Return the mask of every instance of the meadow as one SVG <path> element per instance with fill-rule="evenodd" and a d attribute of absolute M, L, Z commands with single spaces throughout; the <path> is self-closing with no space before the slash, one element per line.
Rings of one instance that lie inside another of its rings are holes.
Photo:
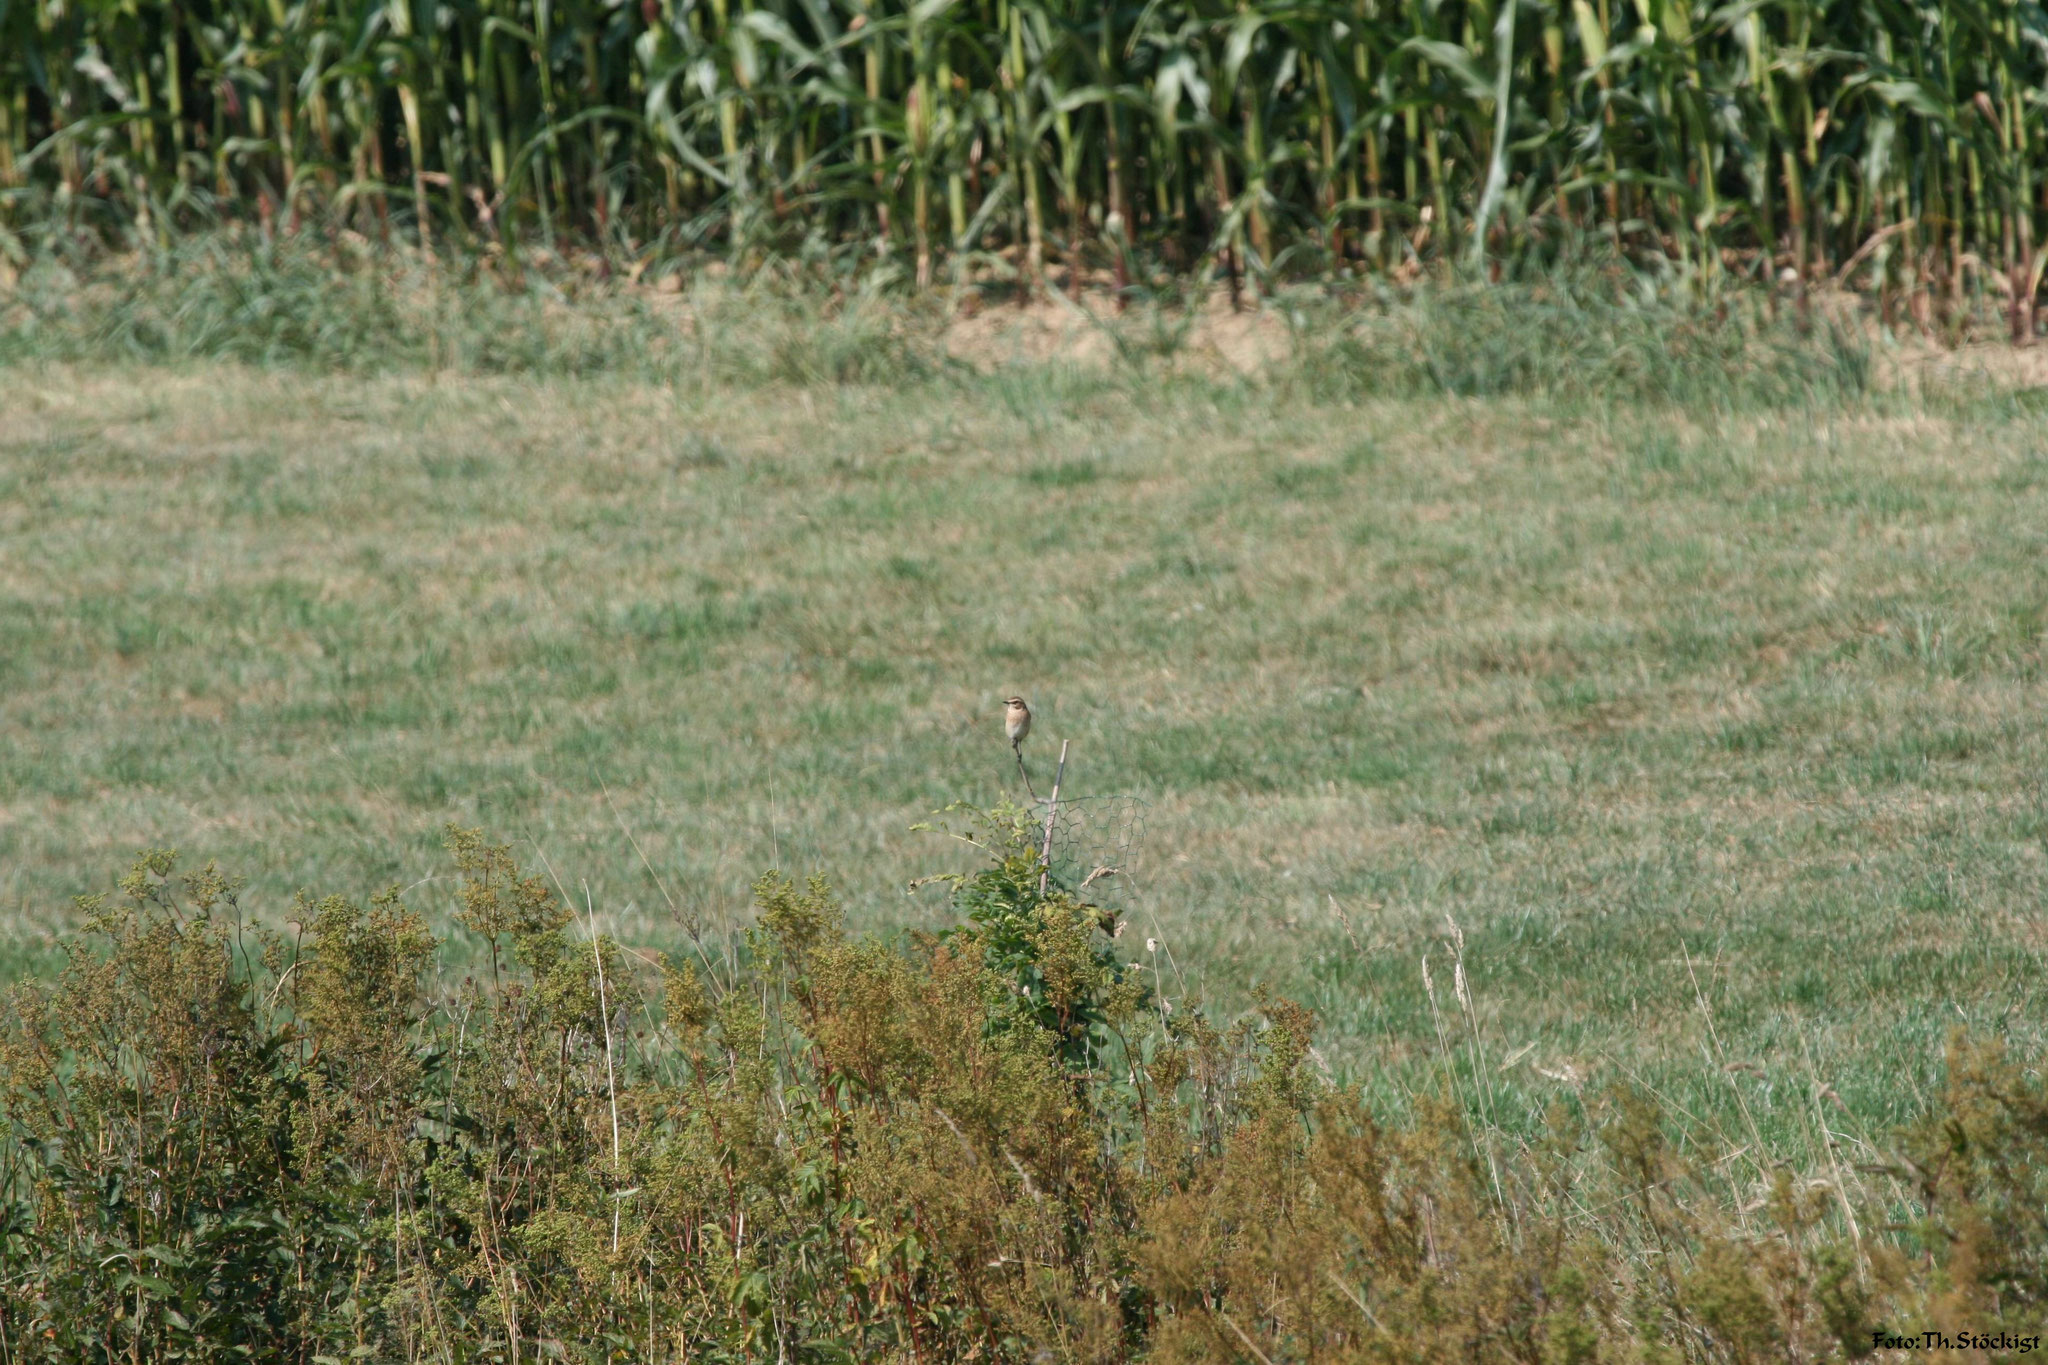
<path fill-rule="evenodd" d="M 1647 1087 L 1695 1134 L 1742 1132 L 1808 1166 L 1839 1141 L 1874 1153 L 1894 1126 L 1930 1111 L 1950 1029 L 2041 1045 L 2041 537 L 2048 483 L 2036 390 L 1955 357 L 1850 361 L 1685 353 L 1669 331 L 1639 344 L 1610 327 L 1594 365 L 1536 294 L 1484 329 L 1454 299 L 1342 312 L 1311 299 L 1268 307 L 1269 360 L 1240 369 L 1200 334 L 1169 355 L 1156 316 L 1071 325 L 1102 354 L 1085 364 L 1049 358 L 992 309 L 965 359 L 943 315 L 862 295 L 817 312 L 769 289 L 712 286 L 620 312 L 610 340 L 517 366 L 445 362 L 521 335 L 495 312 L 427 358 L 416 334 L 347 327 L 224 358 L 186 306 L 178 326 L 64 332 L 52 312 L 0 381 L 1 879 L 10 972 L 47 970 L 77 894 L 104 888 L 138 848 L 168 846 L 247 879 L 247 912 L 281 925 L 297 889 L 363 898 L 394 884 L 473 970 L 480 941 L 455 926 L 449 821 L 511 841 L 629 947 L 677 949 L 689 923 L 723 942 L 751 919 L 746 888 L 768 867 L 829 877 L 859 928 L 932 930 L 952 920 L 944 891 L 911 880 L 961 866 L 961 845 L 913 827 L 950 803 L 1020 797 L 999 703 L 1019 690 L 1039 715 L 1027 752 L 1041 794 L 1061 740 L 1073 741 L 1068 792 L 1139 798 L 1143 840 L 1109 901 L 1128 926 L 1115 951 L 1229 1014 L 1263 985 L 1316 1012 L 1319 1065 L 1398 1115 L 1439 1084 L 1448 1049 L 1489 1086 L 1490 1120 L 1525 1133 L 1548 1105 L 1616 1081 Z M 551 302 L 550 345 L 611 306 Z M 688 344 L 635 352 L 654 331 Z"/>

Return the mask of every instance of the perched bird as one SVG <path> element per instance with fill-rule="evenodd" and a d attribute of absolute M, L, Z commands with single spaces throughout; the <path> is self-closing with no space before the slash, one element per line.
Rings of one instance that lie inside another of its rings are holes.
<path fill-rule="evenodd" d="M 1020 772 L 1028 791 L 1035 795 L 1021 753 L 1021 746 L 1031 730 L 1032 715 L 1022 696 L 1012 696 L 1007 699 L 1005 713 L 1005 732 L 1012 745 Z"/>
<path fill-rule="evenodd" d="M 1006 734 L 1014 749 L 1021 753 L 1021 744 L 1029 735 L 1032 723 L 1032 714 L 1022 696 L 1011 696 L 1006 701 L 1005 722 Z"/>

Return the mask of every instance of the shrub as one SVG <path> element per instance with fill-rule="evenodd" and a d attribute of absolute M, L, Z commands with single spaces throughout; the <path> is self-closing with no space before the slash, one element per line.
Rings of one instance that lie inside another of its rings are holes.
<path fill-rule="evenodd" d="M 243 927 L 233 884 L 211 867 L 180 878 L 170 853 L 146 853 L 112 896 L 94 898 L 62 974 L 14 991 L 0 1036 L 0 1110 L 8 1123 L 0 1233 L 0 1355 L 9 1360 L 1263 1361 L 1743 1361 L 1864 1356 L 1879 1325 L 2034 1332 L 2043 1316 L 2048 1090 L 1997 1050 L 1955 1046 L 1947 1117 L 1903 1137 L 1897 1175 L 1911 1205 L 1855 1210 L 1840 1183 L 1776 1172 L 1763 1199 L 1734 1207 L 1715 1193 L 1725 1154 L 1676 1150 L 1654 1103 L 1620 1091 L 1512 1145 L 1446 1097 L 1394 1129 L 1321 1071 L 1309 1012 L 1279 999 L 1227 1024 L 1153 997 L 1086 889 L 1041 879 L 1026 817 L 1012 808 L 977 817 L 985 865 L 953 877 L 956 926 L 906 943 L 849 936 L 828 884 L 766 874 L 755 887 L 759 921 L 738 956 L 651 961 L 608 940 L 481 833 L 451 828 L 462 924 L 490 946 L 490 978 L 441 982 L 432 937 L 397 895 L 297 902 L 298 939 Z"/>

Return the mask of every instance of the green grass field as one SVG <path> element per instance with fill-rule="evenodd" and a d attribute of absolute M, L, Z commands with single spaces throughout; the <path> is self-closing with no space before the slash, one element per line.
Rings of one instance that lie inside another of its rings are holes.
<path fill-rule="evenodd" d="M 945 892 L 906 882 L 972 862 L 972 851 L 909 827 L 948 803 L 1018 795 L 999 703 L 1021 690 L 1039 714 L 1028 752 L 1042 792 L 1061 739 L 1073 740 L 1070 790 L 1142 797 L 1145 838 L 1123 901 L 1134 958 L 1156 937 L 1168 992 L 1240 1005 L 1258 982 L 1315 1007 L 1328 1065 L 1399 1099 L 1434 1081 L 1441 1039 L 1421 979 L 1428 958 L 1451 1049 L 1477 1048 L 1501 1122 L 1602 1080 L 1641 1080 L 1709 1129 L 1757 1121 L 1768 1144 L 1804 1144 L 1830 1085 L 1837 1133 L 1867 1138 L 1924 1107 L 1946 1033 L 1959 1024 L 2037 1047 L 2044 1013 L 2042 667 L 2048 438 L 2026 394 L 1980 386 L 1939 398 L 1704 410 L 1532 398 L 1334 400 L 1303 384 L 1018 367 L 901 384 L 661 384 L 636 377 L 327 376 L 303 370 L 89 363 L 0 370 L 0 875 L 10 970 L 46 963 L 76 894 L 106 886 L 138 847 L 167 844 L 247 877 L 252 912 L 283 920 L 294 889 L 366 895 L 393 882 L 444 924 L 454 884 L 440 829 L 455 820 L 525 843 L 630 944 L 675 945 L 678 914 L 728 928 L 745 921 L 746 885 L 767 866 L 830 874 L 866 925 L 937 927 Z M 1456 922 L 1477 1027 L 1452 1000 Z"/>

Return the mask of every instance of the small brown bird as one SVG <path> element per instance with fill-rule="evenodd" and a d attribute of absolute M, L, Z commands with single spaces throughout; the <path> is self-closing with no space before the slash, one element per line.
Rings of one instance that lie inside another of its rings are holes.
<path fill-rule="evenodd" d="M 1032 714 L 1022 696 L 1011 696 L 1006 701 L 1005 724 L 1006 734 L 1013 747 L 1021 753 L 1021 744 L 1028 737 L 1032 723 Z"/>
<path fill-rule="evenodd" d="M 1036 798 L 1021 752 L 1021 746 L 1031 730 L 1032 715 L 1022 696 L 1011 696 L 1006 700 L 1005 719 L 1005 732 L 1012 745 L 1019 770 L 1027 789 Z"/>

